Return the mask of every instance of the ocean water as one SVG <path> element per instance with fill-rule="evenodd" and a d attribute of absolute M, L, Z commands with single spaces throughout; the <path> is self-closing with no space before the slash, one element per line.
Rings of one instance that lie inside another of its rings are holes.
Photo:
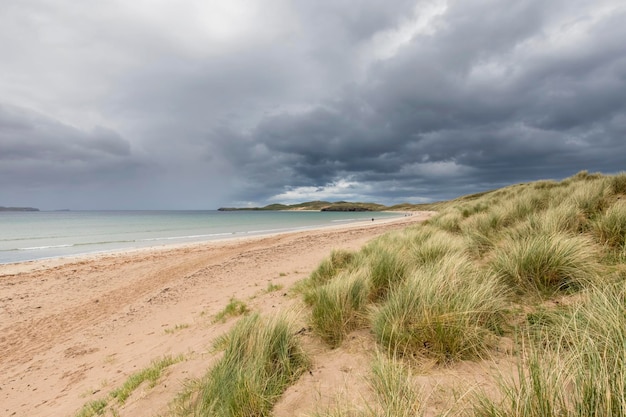
<path fill-rule="evenodd" d="M 71 211 L 67 212 L 0 212 L 0 264 L 20 262 L 41 259 L 181 243 L 206 241 L 269 234 L 329 226 L 350 222 L 361 222 L 402 215 L 397 213 L 365 212 L 307 212 L 285 211 L 233 211 L 229 212 L 211 211 Z"/>

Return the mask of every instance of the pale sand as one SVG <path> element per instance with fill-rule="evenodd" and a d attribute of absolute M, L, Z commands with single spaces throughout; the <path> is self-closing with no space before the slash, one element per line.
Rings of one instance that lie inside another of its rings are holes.
<path fill-rule="evenodd" d="M 225 332 L 236 320 L 215 324 L 212 319 L 233 297 L 245 301 L 252 310 L 265 314 L 299 305 L 299 299 L 287 296 L 288 289 L 296 282 L 304 278 L 334 249 L 357 250 L 371 239 L 388 231 L 401 229 L 429 217 L 429 213 L 415 213 L 411 216 L 273 236 L 102 255 L 40 261 L 0 266 L 0 416 L 72 416 L 87 402 L 106 397 L 111 390 L 120 386 L 131 374 L 148 366 L 152 360 L 168 355 L 184 354 L 187 360 L 171 366 L 155 388 L 140 387 L 123 406 L 116 406 L 120 416 L 154 416 L 166 413 L 170 402 L 182 389 L 186 379 L 202 376 L 215 359 L 210 346 L 214 339 Z M 330 351 L 315 345 L 312 335 L 304 335 L 312 349 L 327 357 L 315 360 L 311 374 L 305 375 L 300 385 L 291 389 L 276 409 L 276 415 L 288 416 L 311 410 L 325 389 L 332 392 L 359 357 L 349 356 L 345 350 Z M 268 283 L 284 285 L 281 291 L 267 292 Z M 358 337 L 346 345 L 360 342 Z"/>

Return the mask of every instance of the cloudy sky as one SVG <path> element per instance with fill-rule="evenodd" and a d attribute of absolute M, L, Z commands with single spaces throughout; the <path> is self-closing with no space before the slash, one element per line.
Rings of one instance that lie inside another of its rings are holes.
<path fill-rule="evenodd" d="M 626 169 L 626 3 L 622 0 L 378 0 L 185 0 L 0 0 L 0 205 L 23 205 L 51 209 L 209 209 L 227 205 L 262 205 L 274 202 L 292 203 L 316 199 L 374 201 L 388 204 L 439 200 L 514 183 L 546 178 L 561 179 L 584 169 L 612 174 Z"/>

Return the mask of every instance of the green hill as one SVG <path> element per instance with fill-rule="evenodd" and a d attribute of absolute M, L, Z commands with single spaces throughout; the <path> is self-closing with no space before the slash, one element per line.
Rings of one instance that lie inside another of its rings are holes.
<path fill-rule="evenodd" d="M 341 201 L 337 202 L 317 201 L 310 201 L 291 205 L 277 204 L 273 204 L 262 207 L 242 208 L 229 208 L 225 207 L 217 209 L 220 211 L 296 211 L 378 211 L 388 210 L 386 206 L 374 203 L 351 202 Z"/>

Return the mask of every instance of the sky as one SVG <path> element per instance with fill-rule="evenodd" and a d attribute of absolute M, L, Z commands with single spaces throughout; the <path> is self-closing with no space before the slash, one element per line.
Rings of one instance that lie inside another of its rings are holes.
<path fill-rule="evenodd" d="M 385 204 L 430 202 L 539 179 L 562 179 L 582 170 L 610 174 L 626 170 L 626 3 L 622 0 L 361 0 L 182 0 L 0 0 L 0 206 L 35 206 L 44 209 L 214 209 L 221 206 L 256 206 L 279 202 L 289 204 L 313 200 L 371 201 Z"/>

